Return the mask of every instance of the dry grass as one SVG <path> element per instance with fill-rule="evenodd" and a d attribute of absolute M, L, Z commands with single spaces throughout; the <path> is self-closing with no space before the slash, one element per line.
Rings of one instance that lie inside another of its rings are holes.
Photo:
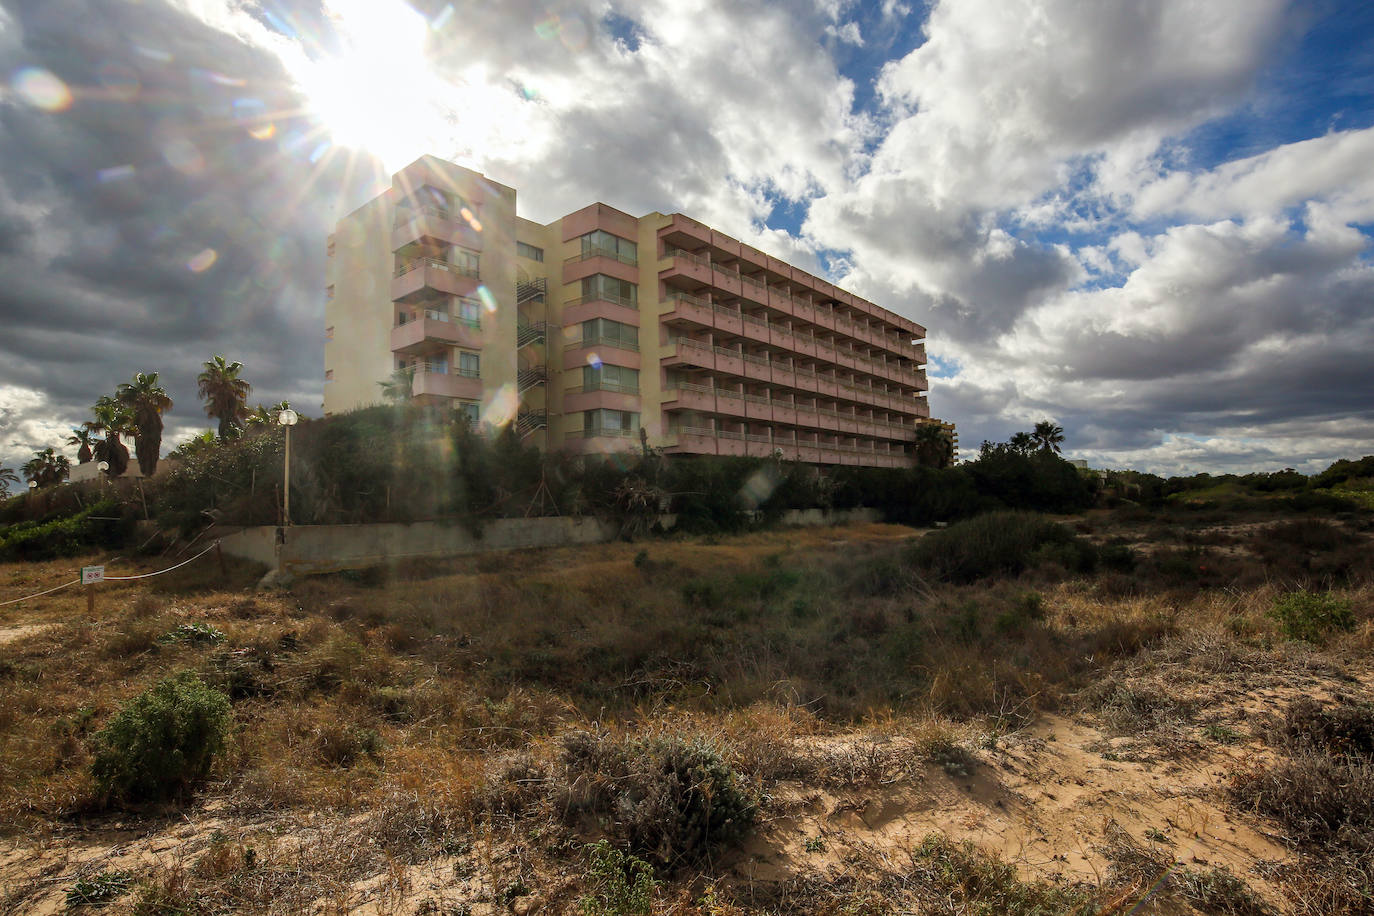
<path fill-rule="evenodd" d="M 33 907 L 81 869 L 132 870 L 138 880 L 120 904 L 147 913 L 355 909 L 400 912 L 528 908 L 536 896 L 549 912 L 575 909 L 584 844 L 615 828 L 613 816 L 593 805 L 572 817 L 565 736 L 583 730 L 611 736 L 618 748 L 664 734 L 708 742 L 760 800 L 759 823 L 781 830 L 799 803 L 778 801 L 779 787 L 861 796 L 943 780 L 996 784 L 984 750 L 1028 728 L 1041 710 L 1082 711 L 1155 757 L 1258 745 L 1261 731 L 1246 721 L 1245 696 L 1323 679 L 1368 699 L 1361 677 L 1374 639 L 1374 586 L 1350 578 L 1339 588 L 1355 610 L 1358 627 L 1319 648 L 1283 642 L 1267 612 L 1285 586 L 1244 568 L 1254 587 L 1159 580 L 1148 563 L 1122 582 L 1113 573 L 1074 579 L 1051 567 L 972 586 L 934 586 L 913 575 L 905 561 L 911 529 L 877 525 L 520 553 L 401 565 L 372 575 L 310 578 L 288 593 L 251 594 L 252 571 L 232 564 L 223 580 L 215 565 L 104 591 L 93 619 L 75 590 L 0 610 L 0 629 L 26 627 L 0 660 L 0 830 L 13 843 L 78 827 L 97 841 L 62 839 L 72 859 L 24 868 L 0 859 L 0 909 Z M 958 846 L 933 842 L 856 858 L 831 875 L 799 869 L 764 886 L 732 863 L 674 878 L 658 895 L 662 912 L 895 912 L 914 905 L 939 913 L 1002 905 L 1005 912 L 1043 912 L 1071 901 L 1112 902 L 1113 887 L 1054 889 Z M 208 787 L 189 808 L 100 811 L 92 806 L 89 739 L 127 700 L 163 676 L 192 668 L 233 700 L 235 731 Z M 0 567 L 0 600 L 56 584 L 72 573 L 66 562 Z M 1220 913 L 1241 896 L 1223 877 L 1198 869 L 1183 904 Z M 151 859 L 122 854 L 116 823 L 148 834 L 188 828 L 175 845 Z M 1362 742 L 1356 723 L 1307 717 L 1294 732 Z M 1274 882 L 1299 882 L 1317 900 L 1321 869 L 1290 863 Z M 213 626 L 223 641 L 165 638 L 188 624 Z M 1264 567 L 1258 553 L 1227 561 Z M 1099 518 L 1094 536 L 1118 536 Z"/>

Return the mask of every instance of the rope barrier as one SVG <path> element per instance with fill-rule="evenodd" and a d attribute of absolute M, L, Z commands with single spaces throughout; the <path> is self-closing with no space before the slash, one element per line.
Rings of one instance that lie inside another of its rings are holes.
<path fill-rule="evenodd" d="M 79 578 L 39 593 L 20 598 L 0 602 L 0 606 L 16 603 L 53 593 L 64 588 L 81 583 Z"/>
<path fill-rule="evenodd" d="M 175 570 L 190 563 L 219 546 L 221 541 L 217 540 L 199 553 L 192 557 L 171 567 L 151 573 L 131 576 L 106 576 L 104 581 L 128 581 L 158 576 Z M 0 607 L 44 596 L 76 584 L 80 584 L 80 578 L 38 593 L 15 599 L 0 601 Z"/>
<path fill-rule="evenodd" d="M 220 541 L 216 540 L 199 553 L 192 557 L 180 563 L 166 569 L 151 573 L 132 576 L 106 576 L 104 581 L 127 581 L 153 577 L 167 573 L 186 565 L 213 549 L 219 546 Z"/>

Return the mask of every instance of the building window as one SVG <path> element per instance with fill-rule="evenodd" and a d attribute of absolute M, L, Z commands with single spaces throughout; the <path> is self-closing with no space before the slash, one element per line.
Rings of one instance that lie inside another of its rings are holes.
<path fill-rule="evenodd" d="M 480 255 L 476 252 L 457 246 L 452 246 L 450 250 L 449 263 L 454 272 L 467 276 L 474 277 L 479 277 Z"/>
<path fill-rule="evenodd" d="M 598 436 L 633 436 L 640 424 L 640 415 L 636 412 L 601 409 L 584 412 L 584 435 L 589 437 Z"/>
<path fill-rule="evenodd" d="M 600 230 L 596 230 L 580 237 L 580 259 L 600 256 L 612 258 L 632 266 L 637 265 L 637 243 Z"/>
<path fill-rule="evenodd" d="M 467 351 L 459 351 L 458 375 L 469 378 L 478 378 L 480 375 L 480 358 L 479 354 Z"/>
<path fill-rule="evenodd" d="M 325 340 L 333 340 L 334 338 L 335 330 L 334 326 L 328 326 L 325 330 Z"/>
<path fill-rule="evenodd" d="M 586 301 L 593 300 L 603 300 L 637 309 L 637 285 L 617 278 L 597 274 L 582 279 L 581 284 L 582 299 Z"/>
<path fill-rule="evenodd" d="M 637 351 L 639 335 L 636 327 L 609 319 L 597 318 L 584 321 L 581 326 L 582 345 L 586 347 L 602 345 Z"/>
<path fill-rule="evenodd" d="M 596 367 L 583 366 L 583 391 L 601 390 L 629 394 L 639 394 L 639 370 L 605 364 Z"/>
<path fill-rule="evenodd" d="M 516 245 L 517 251 L 517 255 L 538 262 L 543 262 L 544 258 L 544 252 L 542 248 L 536 247 L 523 242 L 517 241 Z"/>
<path fill-rule="evenodd" d="M 476 427 L 480 422 L 480 406 L 477 402 L 469 401 L 460 401 L 455 405 L 455 409 L 458 414 L 465 418 L 468 423 L 471 427 Z"/>
<path fill-rule="evenodd" d="M 453 301 L 458 322 L 474 328 L 479 328 L 482 307 L 479 301 L 463 297 L 456 297 Z"/>
<path fill-rule="evenodd" d="M 331 257 L 335 256 L 336 248 L 336 240 L 335 236 L 331 234 L 327 240 L 327 257 Z"/>
<path fill-rule="evenodd" d="M 334 373 L 333 369 L 325 369 L 325 381 L 329 382 L 333 381 Z"/>
<path fill-rule="evenodd" d="M 331 284 L 326 287 L 326 295 L 327 301 L 332 301 L 335 297 L 335 285 Z"/>

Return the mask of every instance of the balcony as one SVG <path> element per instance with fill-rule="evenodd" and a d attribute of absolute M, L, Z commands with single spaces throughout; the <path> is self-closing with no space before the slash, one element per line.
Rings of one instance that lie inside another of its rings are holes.
<path fill-rule="evenodd" d="M 661 360 L 662 365 L 669 367 L 674 366 L 691 366 L 709 369 L 715 369 L 715 356 L 709 343 L 679 337 L 669 341 L 670 348 Z"/>
<path fill-rule="evenodd" d="M 715 389 L 710 387 L 681 382 L 672 387 L 666 388 L 663 392 L 663 409 L 668 410 L 690 410 L 705 413 L 714 413 L 716 409 Z"/>
<path fill-rule="evenodd" d="M 592 318 L 602 317 L 637 327 L 641 324 L 638 302 L 609 295 L 602 296 L 572 299 L 565 303 L 563 311 L 563 323 L 565 327 L 570 327 Z"/>
<path fill-rule="evenodd" d="M 440 317 L 443 313 L 427 313 L 426 317 L 393 327 L 390 336 L 390 349 L 394 352 L 406 355 L 413 355 L 447 346 L 457 346 L 480 350 L 484 343 L 484 337 L 478 320 L 467 321 L 446 316 Z"/>
<path fill-rule="evenodd" d="M 437 208 L 425 206 L 398 210 L 391 238 L 393 251 L 427 238 L 454 244 L 480 252 L 483 242 L 482 233 L 476 230 L 459 214 Z"/>
<path fill-rule="evenodd" d="M 566 389 L 564 393 L 563 413 L 575 413 L 589 410 L 604 409 L 638 412 L 640 408 L 639 389 L 603 383 L 596 387 L 575 387 Z"/>
<path fill-rule="evenodd" d="M 660 279 L 665 280 L 677 278 L 685 278 L 698 285 L 709 286 L 713 283 L 713 274 L 709 259 L 703 255 L 670 247 L 665 250 L 664 258 L 671 260 L 670 266 L 660 272 Z"/>
<path fill-rule="evenodd" d="M 633 369 L 641 369 L 642 361 L 637 344 L 610 338 L 595 336 L 584 340 L 570 342 L 564 347 L 563 368 L 569 370 L 604 362 Z"/>
<path fill-rule="evenodd" d="M 459 265 L 433 258 L 416 258 L 397 266 L 391 286 L 392 301 L 407 301 L 428 289 L 449 295 L 471 296 L 479 285 L 480 275 L 478 268 Z"/>
<path fill-rule="evenodd" d="M 712 304 L 707 300 L 678 291 L 670 291 L 660 306 L 660 312 L 663 322 L 671 324 L 687 324 L 702 327 L 714 327 L 714 312 Z"/>
<path fill-rule="evenodd" d="M 412 392 L 415 397 L 430 396 L 448 398 L 459 398 L 467 400 L 480 400 L 482 393 L 482 383 L 480 378 L 451 374 L 446 371 L 437 371 L 431 368 L 418 368 L 414 376 Z"/>
<path fill-rule="evenodd" d="M 602 274 L 637 284 L 639 280 L 638 260 L 634 258 L 606 248 L 590 248 L 578 254 L 565 259 L 563 266 L 563 275 L 562 282 L 566 284 L 577 282 L 586 277 L 598 274 Z"/>

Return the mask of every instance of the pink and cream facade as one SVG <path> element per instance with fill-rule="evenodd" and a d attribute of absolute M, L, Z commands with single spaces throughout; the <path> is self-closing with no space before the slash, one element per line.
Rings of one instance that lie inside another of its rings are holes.
<path fill-rule="evenodd" d="M 337 413 L 382 401 L 381 387 L 400 368 L 412 369 L 414 398 L 448 404 L 487 424 L 511 424 L 544 448 L 603 454 L 638 447 L 641 428 L 651 444 L 670 453 L 784 457 L 811 463 L 899 467 L 911 465 L 916 425 L 929 422 L 923 327 L 680 214 L 634 217 L 598 202 L 544 226 L 516 216 L 516 191 L 440 159 L 425 156 L 395 175 L 391 188 L 341 221 L 329 241 L 326 318 L 325 413 Z"/>

